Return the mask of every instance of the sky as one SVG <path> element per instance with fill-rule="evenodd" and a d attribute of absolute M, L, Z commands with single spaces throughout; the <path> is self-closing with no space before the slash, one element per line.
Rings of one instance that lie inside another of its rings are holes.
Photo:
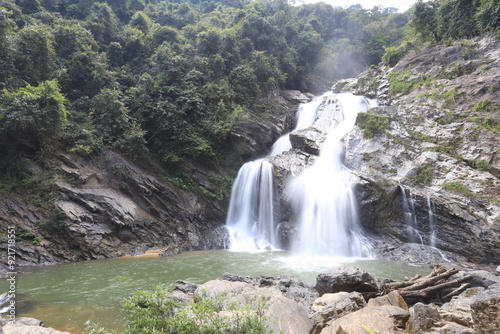
<path fill-rule="evenodd" d="M 383 7 L 397 7 L 399 12 L 403 12 L 410 8 L 418 0 L 355 0 L 299 0 L 296 2 L 310 3 L 323 2 L 329 4 L 333 6 L 348 7 L 352 5 L 359 4 L 365 8 L 370 9 L 375 6 L 379 5 Z"/>

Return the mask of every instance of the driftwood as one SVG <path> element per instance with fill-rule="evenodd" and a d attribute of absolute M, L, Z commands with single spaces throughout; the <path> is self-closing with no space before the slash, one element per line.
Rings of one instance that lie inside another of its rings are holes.
<path fill-rule="evenodd" d="M 398 291 L 408 304 L 412 304 L 421 301 L 427 302 L 434 301 L 438 303 L 446 302 L 454 296 L 459 294 L 472 285 L 469 283 L 464 283 L 474 278 L 470 275 L 454 278 L 451 277 L 459 272 L 456 268 L 447 269 L 440 265 L 436 265 L 428 276 L 421 277 L 417 275 L 402 282 L 391 282 L 383 284 L 379 295 L 384 295 L 392 291 Z"/>

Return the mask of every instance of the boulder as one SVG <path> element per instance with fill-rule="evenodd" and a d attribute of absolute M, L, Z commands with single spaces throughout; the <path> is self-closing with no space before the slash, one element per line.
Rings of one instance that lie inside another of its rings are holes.
<path fill-rule="evenodd" d="M 260 287 L 273 286 L 280 290 L 283 295 L 288 298 L 295 301 L 301 305 L 307 313 L 308 313 L 317 297 L 318 299 L 318 294 L 315 289 L 311 285 L 307 284 L 292 276 L 288 275 L 283 275 L 275 277 L 271 276 L 260 276 L 256 281 L 256 285 Z"/>
<path fill-rule="evenodd" d="M 480 334 L 491 334 L 498 333 L 500 326 L 500 284 L 495 284 L 477 294 L 475 300 L 470 306 L 471 310 L 472 318 L 476 332 Z"/>
<path fill-rule="evenodd" d="M 33 318 L 23 317 L 22 318 L 18 318 L 12 322 L 5 322 L 5 320 L 1 320 L 5 323 L 0 323 L 4 326 L 0 330 L 0 334 L 3 329 L 3 334 L 69 334 L 71 333 L 59 331 L 45 326 L 42 321 Z"/>
<path fill-rule="evenodd" d="M 409 311 L 411 316 L 411 320 L 413 324 L 413 327 L 416 333 L 424 332 L 430 329 L 436 325 L 442 319 L 436 306 L 432 304 L 426 305 L 428 304 L 418 303 L 411 307 Z"/>
<path fill-rule="evenodd" d="M 223 296 L 223 311 L 227 310 L 235 305 L 259 308 L 262 301 L 266 301 L 263 307 L 263 315 L 265 319 L 267 328 L 277 333 L 292 334 L 294 333 L 299 334 L 308 333 L 313 326 L 304 308 L 296 302 L 283 296 L 282 292 L 274 286 L 260 287 L 244 282 L 236 281 L 212 280 L 199 286 L 195 293 L 197 295 L 215 298 L 219 296 Z"/>
<path fill-rule="evenodd" d="M 396 291 L 393 291 L 388 294 L 383 296 L 382 296 L 370 299 L 367 305 L 370 306 L 375 306 L 390 305 L 397 306 L 403 309 L 408 310 L 408 306 L 403 298 L 400 294 L 400 293 Z"/>
<path fill-rule="evenodd" d="M 388 305 L 381 306 L 369 306 L 338 319 L 334 320 L 319 333 L 324 334 L 332 334 L 343 333 L 347 334 L 370 333 L 399 333 L 408 329 L 410 325 L 409 321 L 410 315 L 408 311 L 396 306 Z M 343 332 L 339 332 L 340 328 Z"/>
<path fill-rule="evenodd" d="M 472 329 L 473 323 L 471 312 L 471 305 L 476 302 L 477 298 L 477 294 L 485 290 L 484 288 L 478 287 L 468 289 L 458 296 L 453 297 L 449 302 L 442 305 L 440 311 L 441 316 L 444 321 L 458 324 Z"/>
<path fill-rule="evenodd" d="M 379 290 L 379 283 L 372 275 L 367 272 L 346 264 L 324 273 L 319 274 L 316 279 L 316 289 L 321 297 L 324 293 L 333 293 L 342 291 L 353 292 L 351 291 L 364 292 L 375 292 Z"/>
<path fill-rule="evenodd" d="M 311 319 L 313 322 L 313 328 L 310 334 L 316 334 L 321 332 L 324 327 L 332 320 L 340 318 L 348 314 L 356 311 L 364 307 L 366 303 L 362 295 L 357 292 L 340 292 L 333 294 L 328 293 L 316 299 L 312 307 L 313 314 L 311 315 Z"/>

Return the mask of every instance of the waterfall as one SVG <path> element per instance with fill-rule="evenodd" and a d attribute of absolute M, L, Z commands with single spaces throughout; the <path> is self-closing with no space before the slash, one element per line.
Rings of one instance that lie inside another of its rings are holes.
<path fill-rule="evenodd" d="M 328 102 L 324 104 L 325 112 L 330 114 L 332 120 L 328 135 L 322 147 L 316 163 L 290 182 L 287 188 L 287 198 L 295 209 L 296 223 L 299 229 L 298 237 L 293 246 L 293 251 L 298 254 L 305 255 L 317 255 L 359 257 L 369 255 L 370 245 L 362 235 L 358 220 L 356 203 L 351 185 L 351 172 L 343 165 L 343 146 L 342 139 L 353 127 L 358 113 L 365 111 L 370 107 L 367 99 L 350 94 L 328 95 Z"/>
<path fill-rule="evenodd" d="M 437 231 L 436 230 L 436 226 L 437 220 L 434 213 L 434 206 L 430 197 L 431 196 L 427 196 L 428 213 L 429 223 L 429 233 L 430 235 L 429 240 L 429 244 L 432 248 L 436 246 L 436 235 Z"/>
<path fill-rule="evenodd" d="M 231 202 L 229 208 L 227 219 L 227 225 L 230 236 L 230 248 L 236 251 L 259 250 L 269 250 L 278 244 L 275 231 L 274 216 L 274 201 L 272 165 L 263 159 L 259 159 L 244 164 L 240 169 L 234 184 L 231 195 Z"/>
<path fill-rule="evenodd" d="M 402 204 L 404 215 L 404 219 L 408 235 L 409 242 L 414 243 L 420 242 L 420 244 L 425 244 L 422 234 L 418 231 L 417 226 L 417 219 L 415 209 L 414 200 L 412 195 L 410 191 L 406 192 L 405 188 L 401 185 L 399 185 L 402 193 Z"/>
<path fill-rule="evenodd" d="M 273 172 L 272 165 L 264 159 L 259 159 L 244 164 L 240 169 L 232 189 L 226 224 L 229 233 L 230 249 L 234 251 L 248 251 L 269 250 L 279 248 L 279 239 L 277 235 L 277 228 L 275 222 Z M 301 104 L 296 115 L 296 125 L 294 131 L 306 128 L 312 125 L 316 119 L 317 111 L 324 98 L 320 97 L 308 103 Z M 292 148 L 288 132 L 276 141 L 267 157 L 275 156 Z"/>
<path fill-rule="evenodd" d="M 286 190 L 287 198 L 296 210 L 296 224 L 299 228 L 298 239 L 293 246 L 295 251 L 302 254 L 360 257 L 369 255 L 371 247 L 362 233 L 359 224 L 355 199 L 351 185 L 351 173 L 343 164 L 344 152 L 342 140 L 353 127 L 358 113 L 367 110 L 371 105 L 368 99 L 350 94 L 339 94 L 327 93 L 301 106 L 297 110 L 295 131 L 309 128 L 316 120 L 321 106 L 323 114 L 328 115 L 330 127 L 326 130 L 328 134 L 316 163 L 291 182 Z M 236 251 L 246 251 L 267 250 L 279 248 L 279 239 L 275 219 L 275 202 L 272 165 L 265 158 L 246 163 L 240 169 L 232 190 L 226 225 L 230 235 L 230 249 Z M 267 157 L 280 154 L 292 148 L 288 133 L 279 138 L 275 143 Z"/>

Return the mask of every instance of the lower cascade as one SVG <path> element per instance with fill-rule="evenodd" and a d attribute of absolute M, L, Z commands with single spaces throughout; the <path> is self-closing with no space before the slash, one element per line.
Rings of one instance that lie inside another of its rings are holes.
<path fill-rule="evenodd" d="M 355 96 L 349 93 L 341 94 L 326 93 L 310 102 L 300 106 L 297 115 L 295 131 L 305 129 L 314 125 L 318 117 L 318 111 L 327 116 L 327 128 L 322 127 L 327 136 L 321 147 L 319 156 L 313 165 L 305 169 L 302 174 L 291 180 L 286 188 L 286 199 L 294 210 L 292 223 L 299 229 L 292 243 L 292 253 L 303 255 L 320 255 L 344 257 L 369 257 L 371 247 L 363 233 L 358 220 L 357 207 L 351 184 L 351 173 L 343 163 L 344 153 L 343 139 L 353 127 L 358 113 L 367 111 L 373 102 L 361 96 Z M 274 190 L 272 165 L 265 158 L 246 163 L 240 169 L 232 190 L 226 225 L 230 235 L 230 251 L 251 251 L 280 249 L 279 234 L 277 230 L 280 204 Z M 268 157 L 280 154 L 291 149 L 289 133 L 277 140 Z"/>

